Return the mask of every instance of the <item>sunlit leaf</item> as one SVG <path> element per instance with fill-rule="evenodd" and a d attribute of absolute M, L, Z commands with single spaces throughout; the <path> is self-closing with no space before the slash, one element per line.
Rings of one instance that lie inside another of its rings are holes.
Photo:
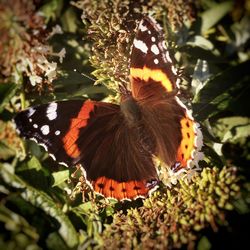
<path fill-rule="evenodd" d="M 68 170 L 63 170 L 61 171 L 60 171 L 52 173 L 52 175 L 54 179 L 53 187 L 56 186 L 60 185 L 60 184 L 69 179 L 70 173 L 70 171 Z"/>
<path fill-rule="evenodd" d="M 233 1 L 226 1 L 228 2 L 224 2 L 214 5 L 213 7 L 202 13 L 201 17 L 202 19 L 202 23 L 201 32 L 204 33 L 209 29 L 212 27 L 221 19 L 232 9 L 233 5 Z"/>
<path fill-rule="evenodd" d="M 83 203 L 76 207 L 72 208 L 72 211 L 86 215 L 88 215 L 91 209 L 93 209 L 93 205 L 91 201 Z"/>
<path fill-rule="evenodd" d="M 7 83 L 3 84 L 0 84 L 0 113 L 2 112 L 4 107 L 15 94 L 17 89 L 17 87 L 18 85 L 14 83 Z"/>
<path fill-rule="evenodd" d="M 14 150 L 7 146 L 4 142 L 0 141 L 0 159 L 7 160 L 9 158 L 13 156 L 15 156 L 15 154 L 16 154 Z"/>
<path fill-rule="evenodd" d="M 76 14 L 72 8 L 68 8 L 64 13 L 62 17 L 61 17 L 63 28 L 66 32 L 70 32 L 75 33 L 78 27 L 77 24 L 77 18 Z"/>
<path fill-rule="evenodd" d="M 214 46 L 211 41 L 201 36 L 197 36 L 199 35 L 192 37 L 193 38 L 186 43 L 188 45 L 190 45 L 197 46 L 202 48 L 206 50 L 213 50 L 214 48 Z"/>
<path fill-rule="evenodd" d="M 226 117 L 220 119 L 214 124 L 213 129 L 215 132 L 217 136 L 219 136 L 222 142 L 234 142 L 241 138 L 245 138 L 250 136 L 250 119 L 246 117 Z"/>
<path fill-rule="evenodd" d="M 46 1 L 46 2 L 40 9 L 41 13 L 42 11 L 45 17 L 46 17 L 46 19 L 47 23 L 50 19 L 55 20 L 59 15 L 63 7 L 63 0 L 48 0 L 50 1 Z"/>
<path fill-rule="evenodd" d="M 8 171 L 9 164 L 4 164 L 0 166 L 1 169 L 0 174 L 4 181 L 9 185 L 15 188 L 20 188 L 20 194 L 24 199 L 32 204 L 37 207 L 41 209 L 47 214 L 58 221 L 60 225 L 58 232 L 65 242 L 69 247 L 74 247 L 78 243 L 78 239 L 76 231 L 69 219 L 62 211 L 52 199 L 52 198 L 45 193 L 41 191 L 34 188 L 23 181 L 17 176 Z"/>

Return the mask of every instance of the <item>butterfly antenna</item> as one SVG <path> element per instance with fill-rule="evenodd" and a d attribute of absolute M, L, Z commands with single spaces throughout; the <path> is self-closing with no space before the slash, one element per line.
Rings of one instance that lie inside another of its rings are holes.
<path fill-rule="evenodd" d="M 120 93 L 122 97 L 122 99 L 126 99 L 131 96 L 131 91 L 128 90 L 126 84 L 124 83 L 120 83 L 119 86 Z"/>
<path fill-rule="evenodd" d="M 76 72 L 82 75 L 83 76 L 84 76 L 90 80 L 92 80 L 94 82 L 97 80 L 84 73 L 80 72 L 76 69 L 74 69 L 74 72 Z"/>
<path fill-rule="evenodd" d="M 124 83 L 120 82 L 122 83 L 119 83 L 119 90 L 121 93 L 122 94 L 126 93 L 127 89 Z"/>

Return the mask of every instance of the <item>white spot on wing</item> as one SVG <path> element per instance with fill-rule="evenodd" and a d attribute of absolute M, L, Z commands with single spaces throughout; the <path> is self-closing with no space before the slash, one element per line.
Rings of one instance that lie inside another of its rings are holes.
<path fill-rule="evenodd" d="M 43 134 L 44 135 L 48 135 L 50 131 L 50 130 L 48 125 L 43 125 L 41 128 L 41 130 Z"/>
<path fill-rule="evenodd" d="M 48 149 L 46 145 L 42 143 L 38 143 L 39 145 L 43 147 L 47 152 L 48 150 Z"/>
<path fill-rule="evenodd" d="M 160 54 L 159 53 L 159 50 L 157 46 L 155 44 L 151 46 L 151 51 L 156 55 Z"/>
<path fill-rule="evenodd" d="M 37 124 L 33 124 L 34 129 L 35 128 L 38 128 L 38 125 Z"/>
<path fill-rule="evenodd" d="M 49 120 L 53 120 L 56 119 L 57 115 L 57 112 L 56 112 L 58 104 L 54 102 L 53 102 L 48 105 L 46 113 Z"/>
<path fill-rule="evenodd" d="M 202 133 L 200 129 L 200 124 L 196 122 L 194 124 L 194 130 L 196 135 L 195 146 L 197 147 L 197 151 L 200 151 L 203 145 L 203 137 Z"/>
<path fill-rule="evenodd" d="M 177 75 L 177 71 L 175 67 L 173 65 L 171 68 L 173 73 L 176 75 Z"/>
<path fill-rule="evenodd" d="M 135 47 L 140 50 L 144 53 L 147 53 L 148 49 L 147 45 L 142 41 L 140 40 L 135 39 L 133 44 L 134 44 Z"/>
<path fill-rule="evenodd" d="M 29 122 L 32 122 L 32 120 L 33 119 L 29 118 Z"/>
<path fill-rule="evenodd" d="M 27 116 L 30 117 L 34 114 L 36 110 L 34 108 L 30 108 L 29 107 Z"/>
<path fill-rule="evenodd" d="M 68 165 L 64 162 L 58 162 L 58 164 L 68 167 Z"/>
<path fill-rule="evenodd" d="M 155 65 L 156 64 L 160 63 L 159 62 L 159 61 L 156 57 L 154 60 Z"/>
<path fill-rule="evenodd" d="M 148 194 L 149 196 L 159 188 L 159 185 L 156 185 L 156 186 L 151 189 L 150 189 Z"/>
<path fill-rule="evenodd" d="M 151 41 L 154 42 L 156 41 L 156 38 L 155 37 L 151 37 Z"/>
<path fill-rule="evenodd" d="M 50 152 L 49 156 L 55 161 L 56 161 L 56 157 L 52 154 Z"/>
<path fill-rule="evenodd" d="M 163 41 L 162 44 L 163 48 L 167 50 L 167 46 L 165 41 Z"/>
<path fill-rule="evenodd" d="M 182 101 L 176 96 L 175 98 L 178 104 L 186 110 L 186 113 L 189 119 L 193 121 L 194 121 L 194 119 L 192 115 L 192 111 L 188 109 Z"/>
<path fill-rule="evenodd" d="M 176 83 L 176 85 L 179 89 L 180 87 L 180 82 L 181 82 L 180 78 L 177 78 Z"/>
<path fill-rule="evenodd" d="M 56 132 L 55 130 L 55 135 L 59 135 L 61 133 L 58 129 Z"/>
<path fill-rule="evenodd" d="M 191 167 L 192 159 L 189 159 L 187 162 L 187 167 L 190 168 Z"/>
<path fill-rule="evenodd" d="M 18 128 L 14 129 L 16 130 L 17 134 L 19 134 L 20 136 L 21 132 Z"/>
<path fill-rule="evenodd" d="M 38 143 L 37 139 L 35 138 L 29 138 L 29 140 L 33 141 L 37 143 Z"/>
<path fill-rule="evenodd" d="M 187 109 L 187 108 L 183 102 L 179 99 L 180 98 L 176 96 L 175 98 L 179 105 L 185 109 Z"/>
<path fill-rule="evenodd" d="M 172 60 L 170 56 L 169 51 L 166 51 L 166 57 L 169 62 L 172 63 Z"/>
<path fill-rule="evenodd" d="M 147 27 L 145 26 L 141 23 L 140 22 L 139 29 L 142 33 L 143 32 L 147 30 Z"/>
<path fill-rule="evenodd" d="M 151 21 L 152 22 L 155 29 L 158 29 L 158 31 L 162 30 L 162 28 L 153 17 L 149 16 L 148 17 Z"/>

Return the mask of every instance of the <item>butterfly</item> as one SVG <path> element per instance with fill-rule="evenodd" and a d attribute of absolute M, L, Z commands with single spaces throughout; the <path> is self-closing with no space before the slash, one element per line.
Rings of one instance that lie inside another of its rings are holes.
<path fill-rule="evenodd" d="M 140 197 L 146 197 L 157 188 L 160 180 L 154 162 L 155 157 L 175 171 L 188 167 L 192 161 L 197 147 L 197 125 L 186 107 L 177 96 L 179 88 L 180 79 L 171 59 L 169 52 L 165 43 L 162 29 L 152 17 L 144 17 L 139 24 L 133 43 L 130 59 L 130 89 L 126 87 L 121 88 L 121 100 L 120 105 L 104 102 L 89 100 L 77 100 L 59 101 L 32 107 L 17 114 L 15 118 L 16 127 L 22 136 L 35 141 L 46 149 L 51 157 L 60 164 L 68 166 L 79 164 L 83 167 L 86 180 L 95 192 L 109 198 L 114 198 L 118 200 L 131 200 Z"/>

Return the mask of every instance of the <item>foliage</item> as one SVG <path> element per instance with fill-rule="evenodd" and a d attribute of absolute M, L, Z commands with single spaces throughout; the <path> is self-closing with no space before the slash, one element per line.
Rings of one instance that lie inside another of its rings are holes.
<path fill-rule="evenodd" d="M 249 45 L 250 37 L 249 22 L 250 16 L 249 1 L 177 1 L 164 0 L 132 1 L 110 0 L 98 1 L 81 0 L 71 3 L 61 0 L 35 1 L 10 1 L 1 0 L 0 5 L 0 170 L 0 228 L 0 249 L 70 249 L 101 248 L 114 249 L 118 248 L 167 249 L 177 248 L 202 249 L 236 248 L 238 241 L 247 242 L 247 231 L 250 215 L 249 206 L 250 174 L 248 166 L 249 159 L 250 135 L 249 111 L 248 104 L 250 74 Z M 143 15 L 153 15 L 164 28 L 169 49 L 176 65 L 182 70 L 181 97 L 192 104 L 194 118 L 201 124 L 204 140 L 203 150 L 205 157 L 200 163 L 201 170 L 191 172 L 183 178 L 171 179 L 168 186 L 163 185 L 147 199 L 120 203 L 113 200 L 107 200 L 92 193 L 85 181 L 79 168 L 65 168 L 56 164 L 44 151 L 33 142 L 21 140 L 13 127 L 12 119 L 17 112 L 25 107 L 54 100 L 79 98 L 104 99 L 114 102 L 119 102 L 118 87 L 120 83 L 127 84 L 129 80 L 129 55 L 137 24 Z M 78 71 L 88 77 L 83 77 Z"/>

